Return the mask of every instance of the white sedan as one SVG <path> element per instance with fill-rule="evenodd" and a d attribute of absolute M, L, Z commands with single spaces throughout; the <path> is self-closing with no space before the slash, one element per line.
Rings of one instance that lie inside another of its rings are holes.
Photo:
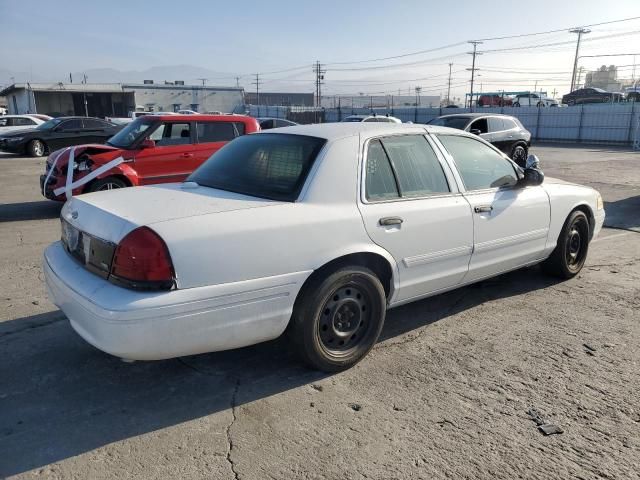
<path fill-rule="evenodd" d="M 37 116 L 25 114 L 23 115 L 6 115 L 0 116 L 0 134 L 7 133 L 12 131 L 33 129 L 47 120 L 52 118 L 43 115 Z"/>
<path fill-rule="evenodd" d="M 589 243 L 600 232 L 605 214 L 599 192 L 586 187 L 545 178 L 532 160 L 524 171 L 493 146 L 474 135 L 443 127 L 355 122 L 288 127 L 240 137 L 222 148 L 181 184 L 167 184 L 93 193 L 71 198 L 61 211 L 62 240 L 49 246 L 44 253 L 45 279 L 52 301 L 64 311 L 76 332 L 97 348 L 124 359 L 154 360 L 235 348 L 273 339 L 287 331 L 296 350 L 311 366 L 331 372 L 350 367 L 368 353 L 380 335 L 387 309 L 536 263 L 566 279 L 578 274 L 586 259 Z"/>

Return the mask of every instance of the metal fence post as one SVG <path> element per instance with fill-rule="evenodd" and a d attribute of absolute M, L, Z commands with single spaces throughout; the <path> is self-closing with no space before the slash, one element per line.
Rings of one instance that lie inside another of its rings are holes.
<path fill-rule="evenodd" d="M 582 138 L 582 127 L 584 112 L 584 104 L 582 104 L 581 107 L 581 111 L 579 119 L 578 131 L 577 142 L 581 144 Z"/>
<path fill-rule="evenodd" d="M 634 121 L 633 123 L 635 112 L 635 100 L 632 104 L 629 122 L 628 142 L 633 144 L 633 133 Z"/>
<path fill-rule="evenodd" d="M 540 114 L 541 108 L 538 104 L 537 118 L 536 125 L 536 138 L 534 139 L 539 140 L 540 138 L 539 132 L 540 124 Z"/>

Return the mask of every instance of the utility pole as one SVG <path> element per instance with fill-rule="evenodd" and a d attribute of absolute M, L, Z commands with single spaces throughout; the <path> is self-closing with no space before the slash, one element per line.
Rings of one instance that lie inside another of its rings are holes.
<path fill-rule="evenodd" d="M 419 86 L 417 86 L 415 87 L 416 101 L 416 106 L 420 106 L 420 97 L 421 89 L 423 89 Z"/>
<path fill-rule="evenodd" d="M 477 52 L 477 45 L 484 43 L 481 41 L 469 41 L 468 43 L 473 44 L 473 52 L 469 52 L 467 53 L 473 55 L 472 64 L 471 69 L 466 69 L 471 71 L 470 97 L 470 102 L 469 107 L 472 108 L 473 101 L 474 83 L 475 71 L 477 70 L 475 66 L 476 58 L 477 55 L 481 55 L 481 53 Z"/>
<path fill-rule="evenodd" d="M 576 28 L 569 31 L 571 33 L 578 33 L 575 55 L 572 76 L 570 92 L 574 91 L 576 84 L 576 78 L 579 50 L 582 35 L 587 34 L 591 32 L 591 30 L 586 28 Z"/>
<path fill-rule="evenodd" d="M 260 84 L 259 73 L 256 73 L 255 76 L 255 81 L 251 83 L 254 84 L 256 87 L 256 105 L 258 105 L 260 104 L 259 99 L 259 86 Z"/>
<path fill-rule="evenodd" d="M 239 82 L 240 77 L 238 76 L 235 77 L 236 81 L 236 87 L 238 88 L 240 87 Z"/>
<path fill-rule="evenodd" d="M 205 78 L 199 78 L 196 80 L 200 80 L 202 83 L 203 88 L 206 84 L 206 81 L 209 79 Z"/>
<path fill-rule="evenodd" d="M 451 77 L 452 67 L 453 63 L 449 63 L 449 70 L 448 81 L 447 100 L 447 105 L 451 104 L 450 99 L 451 81 Z"/>
<path fill-rule="evenodd" d="M 316 78 L 315 82 L 316 86 L 316 106 L 319 107 L 321 106 L 321 87 L 324 83 L 324 75 L 326 72 L 326 70 L 322 68 L 324 67 L 318 60 L 313 68 L 314 73 L 316 74 Z"/>
<path fill-rule="evenodd" d="M 575 84 L 575 88 L 578 88 L 581 82 L 581 76 L 584 70 L 584 66 L 583 68 L 582 66 L 578 68 L 577 79 Z"/>

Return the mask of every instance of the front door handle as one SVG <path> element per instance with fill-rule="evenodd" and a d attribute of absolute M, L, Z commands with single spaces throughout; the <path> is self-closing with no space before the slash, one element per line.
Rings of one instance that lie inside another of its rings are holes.
<path fill-rule="evenodd" d="M 384 217 L 379 219 L 379 224 L 382 226 L 386 226 L 399 225 L 403 223 L 403 219 L 399 217 Z"/>
<path fill-rule="evenodd" d="M 491 212 L 493 209 L 492 205 L 478 205 L 480 206 L 475 206 L 474 209 L 475 213 L 482 213 Z"/>
<path fill-rule="evenodd" d="M 192 153 L 183 153 L 179 156 L 182 158 L 193 158 L 194 156 L 194 154 Z"/>

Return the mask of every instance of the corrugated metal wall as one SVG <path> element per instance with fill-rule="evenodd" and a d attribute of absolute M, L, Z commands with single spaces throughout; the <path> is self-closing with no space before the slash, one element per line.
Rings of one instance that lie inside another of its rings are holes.
<path fill-rule="evenodd" d="M 534 140 L 543 141 L 563 141 L 593 143 L 629 144 L 640 141 L 640 103 L 620 103 L 616 104 L 592 104 L 560 108 L 517 107 L 474 108 L 473 112 L 488 113 L 502 113 L 517 117 L 532 134 Z M 377 115 L 389 114 L 398 118 L 404 122 L 425 123 L 441 115 L 460 113 L 468 113 L 469 109 L 410 107 L 374 109 Z M 324 122 L 337 122 L 352 114 L 368 115 L 373 112 L 367 108 L 324 109 Z M 286 107 L 264 106 L 249 106 L 250 114 L 254 116 L 265 116 L 286 118 L 291 110 Z"/>

